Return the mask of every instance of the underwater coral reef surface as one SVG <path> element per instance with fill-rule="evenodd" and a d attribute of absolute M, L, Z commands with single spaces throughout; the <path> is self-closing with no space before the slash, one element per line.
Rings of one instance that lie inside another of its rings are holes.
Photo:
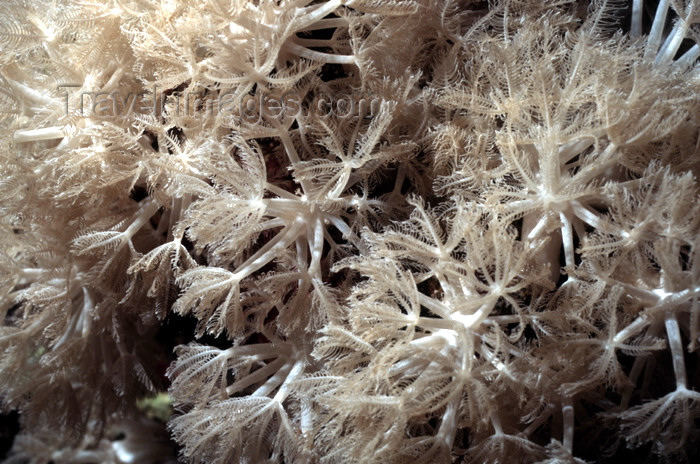
<path fill-rule="evenodd" d="M 8 463 L 286 463 L 353 464 L 697 462 L 700 457 L 700 265 L 700 0 L 534 0 L 9 0 L 0 5 L 0 414 L 0 459 Z"/>

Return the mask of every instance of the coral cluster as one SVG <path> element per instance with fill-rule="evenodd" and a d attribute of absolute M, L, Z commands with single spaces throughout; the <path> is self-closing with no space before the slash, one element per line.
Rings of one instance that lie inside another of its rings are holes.
<path fill-rule="evenodd" d="M 696 0 L 625 1 L 315 0 L 13 0 L 0 6 L 0 400 L 4 411 L 19 410 L 21 427 L 7 463 L 173 462 L 156 419 L 146 417 L 143 398 L 167 390 L 175 410 L 167 425 L 184 463 L 601 463 L 624 456 L 672 463 L 698 459 L 700 412 L 700 265 L 700 196 L 696 178 L 700 165 L 700 3 Z M 177 336 L 173 355 L 162 340 L 176 320 L 192 329 Z"/>

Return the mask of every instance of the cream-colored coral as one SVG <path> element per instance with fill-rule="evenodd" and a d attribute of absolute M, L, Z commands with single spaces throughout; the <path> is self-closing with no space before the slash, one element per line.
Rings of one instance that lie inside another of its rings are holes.
<path fill-rule="evenodd" d="M 641 448 L 665 463 L 697 459 L 698 388 L 700 203 L 696 178 L 700 149 L 700 3 L 696 0 L 629 1 L 313 0 L 109 0 L 13 0 L 0 6 L 0 316 L 0 397 L 4 410 L 20 410 L 22 423 L 9 462 L 166 462 L 171 458 L 139 407 L 144 396 L 168 390 L 176 411 L 167 425 L 185 463 L 570 463 L 604 459 L 618 450 Z M 163 340 L 177 323 L 188 327 L 171 356 Z"/>

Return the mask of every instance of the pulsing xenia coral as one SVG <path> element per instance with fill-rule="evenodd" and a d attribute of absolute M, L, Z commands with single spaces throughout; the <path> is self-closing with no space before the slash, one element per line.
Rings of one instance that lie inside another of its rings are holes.
<path fill-rule="evenodd" d="M 700 3 L 696 0 L 625 1 L 315 0 L 114 0 L 103 2 L 65 0 L 13 0 L 0 7 L 1 154 L 0 400 L 3 412 L 18 411 L 21 425 L 6 462 L 24 463 L 129 462 L 281 463 L 473 463 L 692 462 L 699 458 L 700 200 L 696 176 L 700 170 Z M 167 390 L 175 412 L 154 414 L 146 405 Z M 166 430 L 179 448 L 177 455 L 168 443 Z"/>

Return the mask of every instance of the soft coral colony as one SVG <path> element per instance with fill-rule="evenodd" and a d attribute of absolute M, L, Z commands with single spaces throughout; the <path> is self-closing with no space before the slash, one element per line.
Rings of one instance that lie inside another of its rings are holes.
<path fill-rule="evenodd" d="M 700 3 L 696 0 L 622 1 L 314 0 L 111 0 L 13 0 L 0 6 L 1 155 L 0 206 L 0 398 L 4 412 L 19 411 L 21 426 L 7 463 L 170 462 L 169 446 L 138 400 L 167 389 L 176 411 L 166 424 L 184 463 L 550 463 L 613 462 L 621 457 L 673 463 L 699 459 L 700 205 L 696 176 L 700 170 Z M 162 336 L 176 321 L 193 321 L 171 356 Z"/>

